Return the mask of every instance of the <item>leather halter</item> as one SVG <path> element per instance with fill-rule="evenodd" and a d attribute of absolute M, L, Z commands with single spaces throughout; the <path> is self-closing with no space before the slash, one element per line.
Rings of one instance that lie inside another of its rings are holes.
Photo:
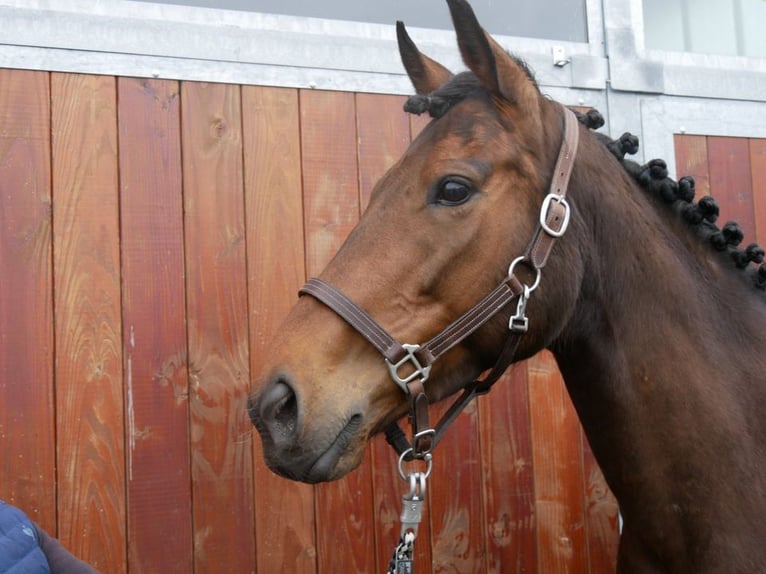
<path fill-rule="evenodd" d="M 542 204 L 538 226 L 524 255 L 514 260 L 510 265 L 507 276 L 497 287 L 442 331 L 424 344 L 402 344 L 393 337 L 368 314 L 334 286 L 318 278 L 310 278 L 299 293 L 311 295 L 331 309 L 364 337 L 382 354 L 392 379 L 409 396 L 411 404 L 410 419 L 412 430 L 412 443 L 408 442 L 404 433 L 395 422 L 385 430 L 387 439 L 403 459 L 427 459 L 449 425 L 474 397 L 488 392 L 512 362 L 519 343 L 528 326 L 525 308 L 531 294 L 539 283 L 541 270 L 545 265 L 556 240 L 564 234 L 569 222 L 570 208 L 565 198 L 577 151 L 579 136 L 578 122 L 573 112 L 564 107 L 564 134 L 548 194 Z M 517 310 L 509 322 L 509 334 L 494 366 L 484 379 L 471 381 L 464 385 L 462 394 L 452 405 L 435 427 L 431 427 L 428 420 L 428 403 L 423 384 L 428 378 L 431 366 L 437 359 L 474 332 L 503 309 L 512 299 L 517 299 Z M 536 273 L 532 286 L 524 285 L 514 274 L 515 267 L 522 262 Z"/>

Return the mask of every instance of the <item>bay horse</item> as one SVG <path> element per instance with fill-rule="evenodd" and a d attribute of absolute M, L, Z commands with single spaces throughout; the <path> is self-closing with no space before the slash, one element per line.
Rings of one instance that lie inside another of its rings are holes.
<path fill-rule="evenodd" d="M 462 390 L 486 391 L 490 384 L 465 383 L 546 348 L 552 350 L 593 451 L 618 502 L 624 522 L 618 554 L 619 573 L 750 573 L 766 570 L 766 334 L 765 275 L 760 248 L 737 249 L 736 227 L 716 228 L 710 200 L 690 201 L 688 179 L 675 186 L 657 163 L 643 167 L 620 161 L 618 149 L 630 147 L 629 138 L 608 146 L 561 105 L 542 95 L 530 71 L 483 30 L 465 0 L 448 0 L 466 72 L 454 74 L 419 51 L 399 22 L 397 26 L 400 54 L 416 92 L 404 109 L 434 117 L 395 165 L 377 183 L 364 216 L 320 277 L 310 280 L 276 336 L 269 363 L 250 397 L 248 411 L 262 438 L 264 457 L 272 470 L 291 479 L 314 483 L 341 478 L 360 463 L 367 440 L 407 414 L 427 416 L 427 405 Z M 416 426 L 409 456 L 428 456 L 436 432 Z"/>

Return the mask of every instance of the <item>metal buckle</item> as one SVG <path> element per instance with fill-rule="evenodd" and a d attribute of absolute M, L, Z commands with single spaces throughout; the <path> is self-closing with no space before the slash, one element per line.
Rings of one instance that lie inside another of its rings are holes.
<path fill-rule="evenodd" d="M 561 237 L 565 232 L 569 223 L 571 213 L 571 209 L 564 196 L 553 193 L 549 193 L 544 200 L 541 208 L 539 222 L 543 230 L 549 235 L 556 238 Z M 557 202 L 564 207 L 564 216 L 558 231 L 550 227 L 547 222 L 547 216 L 552 202 Z"/>
<path fill-rule="evenodd" d="M 430 365 L 422 366 L 415 354 L 421 348 L 420 345 L 407 344 L 403 344 L 402 347 L 407 353 L 403 358 L 395 363 L 391 363 L 388 359 L 385 359 L 391 377 L 396 384 L 400 386 L 405 393 L 409 395 L 409 391 L 407 387 L 408 383 L 418 378 L 423 382 L 428 379 L 431 367 Z M 398 370 L 406 364 L 410 364 L 414 371 L 408 376 L 400 377 Z"/>

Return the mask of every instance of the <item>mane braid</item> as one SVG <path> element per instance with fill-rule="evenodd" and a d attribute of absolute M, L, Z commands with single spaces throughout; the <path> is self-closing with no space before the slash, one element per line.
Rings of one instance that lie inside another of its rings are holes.
<path fill-rule="evenodd" d="M 695 204 L 693 200 L 695 193 L 695 182 L 692 176 L 681 177 L 677 182 L 669 177 L 666 161 L 659 159 L 654 159 L 643 165 L 624 158 L 626 154 L 635 154 L 638 150 L 639 141 L 637 137 L 627 132 L 615 140 L 593 131 L 593 133 L 619 161 L 623 167 L 647 193 L 659 196 L 664 204 L 671 206 L 696 231 L 698 235 L 717 251 L 727 253 L 737 269 L 744 270 L 751 275 L 754 287 L 762 291 L 766 291 L 766 270 L 764 249 L 759 245 L 754 243 L 750 244 L 744 249 L 737 248 L 744 238 L 743 230 L 738 223 L 731 221 L 718 228 L 715 224 L 720 212 L 719 206 L 712 196 L 704 196 Z M 594 130 L 604 125 L 603 116 L 593 108 L 584 114 L 576 112 L 579 121 L 589 129 Z M 753 267 L 749 263 L 754 263 L 758 267 Z"/>

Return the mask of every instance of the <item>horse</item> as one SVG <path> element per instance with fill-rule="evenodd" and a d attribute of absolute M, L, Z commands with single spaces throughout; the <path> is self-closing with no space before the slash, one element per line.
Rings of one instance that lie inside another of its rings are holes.
<path fill-rule="evenodd" d="M 265 460 L 272 470 L 288 478 L 311 483 L 339 479 L 360 464 L 367 441 L 409 413 L 415 436 L 400 449 L 405 456 L 427 460 L 441 430 L 427 422 L 428 402 L 487 391 L 504 367 L 547 348 L 553 353 L 594 454 L 618 502 L 623 520 L 617 564 L 620 573 L 750 573 L 766 569 L 766 381 L 766 350 L 763 250 L 755 246 L 739 250 L 736 226 L 716 227 L 717 207 L 706 197 L 694 203 L 692 180 L 672 181 L 658 161 L 642 166 L 621 159 L 632 138 L 607 142 L 581 122 L 572 122 L 572 112 L 542 94 L 529 69 L 484 31 L 466 0 L 447 0 L 466 71 L 456 74 L 419 51 L 400 22 L 397 27 L 400 56 L 416 92 L 404 107 L 411 113 L 429 113 L 433 118 L 392 168 L 376 184 L 366 212 L 320 277 L 310 280 L 274 338 L 270 360 L 250 396 L 247 410 L 261 436 Z"/>

